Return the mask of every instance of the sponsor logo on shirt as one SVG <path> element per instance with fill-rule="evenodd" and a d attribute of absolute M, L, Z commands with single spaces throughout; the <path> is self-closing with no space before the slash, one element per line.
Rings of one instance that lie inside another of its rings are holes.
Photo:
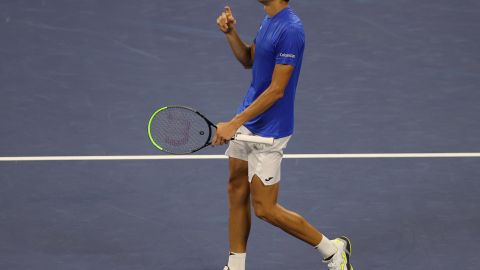
<path fill-rule="evenodd" d="M 292 54 L 280 53 L 280 57 L 291 58 L 295 59 L 296 57 L 296 55 Z"/>

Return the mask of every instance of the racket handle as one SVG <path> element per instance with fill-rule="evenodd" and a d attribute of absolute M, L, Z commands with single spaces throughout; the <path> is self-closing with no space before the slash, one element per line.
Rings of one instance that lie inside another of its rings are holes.
<path fill-rule="evenodd" d="M 236 134 L 234 138 L 235 140 L 247 142 L 258 143 L 270 145 L 273 145 L 274 141 L 274 138 L 270 138 L 253 135 L 237 134 Z"/>

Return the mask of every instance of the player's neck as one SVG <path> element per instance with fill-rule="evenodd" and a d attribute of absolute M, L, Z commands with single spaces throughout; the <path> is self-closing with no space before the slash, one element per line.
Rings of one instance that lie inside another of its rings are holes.
<path fill-rule="evenodd" d="M 284 1 L 272 1 L 267 4 L 264 5 L 264 9 L 267 14 L 269 17 L 273 17 L 274 16 L 285 8 L 288 7 L 288 3 Z"/>

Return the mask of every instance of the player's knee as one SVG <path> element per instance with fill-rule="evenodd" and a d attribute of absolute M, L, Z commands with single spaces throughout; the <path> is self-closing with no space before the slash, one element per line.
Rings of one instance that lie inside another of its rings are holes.
<path fill-rule="evenodd" d="M 230 204 L 242 204 L 248 203 L 249 195 L 249 190 L 248 186 L 240 185 L 229 184 L 227 189 L 229 198 Z"/>
<path fill-rule="evenodd" d="M 275 223 L 275 215 L 273 209 L 267 205 L 261 202 L 253 202 L 253 206 L 254 210 L 256 216 L 261 219 L 270 223 Z"/>
<path fill-rule="evenodd" d="M 241 175 L 231 175 L 228 180 L 228 186 L 233 190 L 244 188 L 244 187 L 249 185 L 247 176 Z"/>
<path fill-rule="evenodd" d="M 231 168 L 230 171 L 228 181 L 229 185 L 234 186 L 232 187 L 244 186 L 249 184 L 248 181 L 248 170 L 244 168 Z"/>
<path fill-rule="evenodd" d="M 244 179 L 236 179 L 232 181 L 229 181 L 228 186 L 228 190 L 227 188 L 230 205 L 231 206 L 243 205 L 248 204 L 249 196 L 250 192 L 249 188 L 249 184 L 246 178 Z"/>
<path fill-rule="evenodd" d="M 267 218 L 267 212 L 265 208 L 259 204 L 253 204 L 254 212 L 257 217 L 263 220 L 266 220 Z"/>

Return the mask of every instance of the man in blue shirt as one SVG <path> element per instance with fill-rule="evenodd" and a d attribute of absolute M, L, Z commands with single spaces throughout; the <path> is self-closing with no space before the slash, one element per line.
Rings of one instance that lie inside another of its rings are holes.
<path fill-rule="evenodd" d="M 318 250 L 331 270 L 353 270 L 349 260 L 351 249 L 350 241 L 344 236 L 331 241 L 311 225 L 300 215 L 284 208 L 277 203 L 280 177 L 280 166 L 284 150 L 294 130 L 294 98 L 302 64 L 305 41 L 305 36 L 302 22 L 289 5 L 287 0 L 259 0 L 267 14 L 262 23 L 253 44 L 248 44 L 242 41 L 235 27 L 236 21 L 228 5 L 217 20 L 218 27 L 225 35 L 235 57 L 245 68 L 252 68 L 252 81 L 246 94 L 237 111 L 237 115 L 229 122 L 219 123 L 216 135 L 213 141 L 213 145 L 221 145 L 230 142 L 226 153 L 229 157 L 229 168 L 230 172 L 228 188 L 229 200 L 229 228 L 230 254 L 228 263 L 223 270 L 245 270 L 246 251 L 251 222 L 250 211 L 250 200 L 256 216 L 313 246 Z M 276 138 L 272 146 L 230 140 L 236 132 Z"/>

